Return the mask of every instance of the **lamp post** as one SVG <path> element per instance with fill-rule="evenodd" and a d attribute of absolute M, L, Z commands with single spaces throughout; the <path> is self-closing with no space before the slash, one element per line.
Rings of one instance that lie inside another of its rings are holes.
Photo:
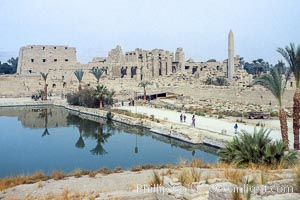
<path fill-rule="evenodd" d="M 137 140 L 137 133 L 136 136 L 136 145 L 134 149 L 134 153 L 136 153 L 137 155 L 138 151 Z"/>
<path fill-rule="evenodd" d="M 137 93 L 138 92 L 134 91 L 134 99 L 136 100 L 135 107 L 135 112 L 137 115 Z"/>

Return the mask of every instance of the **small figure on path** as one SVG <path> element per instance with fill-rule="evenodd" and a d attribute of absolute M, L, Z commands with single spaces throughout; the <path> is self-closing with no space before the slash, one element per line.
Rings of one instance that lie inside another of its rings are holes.
<path fill-rule="evenodd" d="M 181 113 L 180 118 L 180 122 L 182 122 L 183 116 Z"/>
<path fill-rule="evenodd" d="M 195 115 L 193 115 L 192 120 L 192 126 L 196 127 L 195 126 Z"/>
<path fill-rule="evenodd" d="M 186 121 L 186 115 L 184 113 L 183 117 L 185 123 Z"/>
<path fill-rule="evenodd" d="M 236 124 L 234 125 L 235 133 L 236 135 L 237 133 L 238 125 Z"/>

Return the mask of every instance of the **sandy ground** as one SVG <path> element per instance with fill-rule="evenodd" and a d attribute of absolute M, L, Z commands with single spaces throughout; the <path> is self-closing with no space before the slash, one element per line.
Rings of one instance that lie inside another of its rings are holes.
<path fill-rule="evenodd" d="M 180 113 L 175 111 L 160 109 L 150 107 L 142 106 L 124 106 L 122 107 L 118 107 L 118 109 L 129 110 L 134 113 L 146 114 L 147 116 L 154 115 L 155 118 L 168 121 L 173 123 L 180 124 L 188 126 L 191 126 L 192 120 L 192 114 L 185 114 L 187 117 L 185 123 L 180 121 Z M 234 127 L 236 119 L 241 119 L 239 118 L 230 118 L 220 119 L 212 118 L 208 117 L 196 116 L 196 128 L 203 129 L 219 133 L 226 131 L 226 135 L 234 136 L 235 132 Z M 281 139 L 280 125 L 279 120 L 271 119 L 261 119 L 257 120 L 253 119 L 250 124 L 249 121 L 251 120 L 244 120 L 249 122 L 245 124 L 238 123 L 238 131 L 245 130 L 251 133 L 254 129 L 256 123 L 260 122 L 264 124 L 267 128 L 271 129 L 270 136 L 274 139 Z M 289 141 L 293 141 L 292 123 L 289 119 L 288 123 L 289 129 Z M 293 143 L 290 143 L 291 148 Z"/>
<path fill-rule="evenodd" d="M 195 182 L 187 188 L 183 187 L 178 181 L 178 177 L 181 170 L 177 169 L 168 170 L 166 169 L 157 169 L 155 170 L 160 176 L 164 180 L 162 185 L 156 185 L 150 189 L 150 182 L 154 176 L 154 170 L 145 170 L 136 172 L 126 171 L 119 173 L 115 173 L 106 175 L 98 174 L 94 177 L 84 176 L 78 178 L 72 177 L 67 177 L 61 180 L 54 180 L 52 179 L 32 184 L 25 184 L 10 188 L 0 192 L 0 199 L 32 199 L 35 197 L 39 197 L 43 199 L 57 199 L 53 197 L 61 197 L 58 199 L 65 199 L 66 195 L 74 197 L 69 199 L 91 199 L 100 200 L 129 199 L 138 200 L 142 199 L 146 200 L 166 200 L 189 199 L 199 200 L 216 199 L 230 199 L 227 193 L 221 191 L 222 187 L 227 192 L 228 182 L 224 176 L 226 169 L 217 168 L 215 169 L 206 169 L 200 168 L 200 181 Z M 300 198 L 300 194 L 291 192 L 286 194 L 278 195 L 274 192 L 269 194 L 271 196 L 263 196 L 251 195 L 251 199 L 277 200 L 284 199 L 296 200 Z M 274 176 L 282 178 L 278 183 L 272 181 L 265 183 L 267 188 L 269 183 L 274 188 L 278 184 L 289 184 L 292 180 L 292 170 L 285 170 L 284 173 L 280 172 L 274 172 Z M 246 170 L 239 171 L 244 174 L 244 179 L 249 172 L 250 176 L 255 176 L 255 171 L 251 172 Z M 78 197 L 85 194 L 85 198 Z M 189 169 L 184 167 L 183 171 Z M 213 190 L 216 188 L 221 188 L 218 190 Z"/>
<path fill-rule="evenodd" d="M 51 179 L 40 183 L 28 184 L 20 185 L 13 188 L 10 188 L 4 191 L 0 192 L 0 199 L 6 199 L 10 198 L 25 199 L 26 195 L 30 195 L 30 197 L 46 197 L 51 195 L 59 195 L 67 190 L 69 194 L 76 193 L 87 193 L 92 194 L 94 193 L 99 194 L 100 199 L 106 199 L 105 197 L 115 197 L 119 195 L 135 195 L 138 184 L 148 184 L 153 176 L 153 170 L 145 170 L 138 172 L 131 172 L 127 171 L 125 172 L 106 175 L 97 174 L 96 176 L 92 178 L 86 175 L 79 178 L 71 177 L 64 178 L 63 180 L 55 180 Z M 160 172 L 167 171 L 165 170 L 160 170 Z M 117 192 L 117 194 L 113 193 Z M 113 198 L 106 198 L 111 199 Z"/>

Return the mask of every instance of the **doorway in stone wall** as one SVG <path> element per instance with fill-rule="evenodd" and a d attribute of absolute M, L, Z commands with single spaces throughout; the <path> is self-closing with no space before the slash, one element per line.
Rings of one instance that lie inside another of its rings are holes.
<path fill-rule="evenodd" d="M 131 78 L 133 78 L 136 74 L 137 67 L 136 66 L 134 67 L 135 66 L 131 67 Z"/>

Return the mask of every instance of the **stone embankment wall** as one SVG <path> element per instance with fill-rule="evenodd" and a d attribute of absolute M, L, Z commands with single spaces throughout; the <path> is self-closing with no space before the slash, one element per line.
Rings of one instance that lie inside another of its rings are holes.
<path fill-rule="evenodd" d="M 113 113 L 114 115 L 113 120 L 119 122 L 134 126 L 149 128 L 151 132 L 184 141 L 189 143 L 196 144 L 206 143 L 212 146 L 220 147 L 224 147 L 226 142 L 230 140 L 232 137 L 226 135 L 222 135 L 205 130 L 201 130 L 196 128 L 179 125 L 164 121 L 160 123 L 144 119 L 134 118 L 129 116 Z M 90 119 L 90 120 L 99 121 L 99 117 L 102 118 L 106 118 L 108 111 L 82 107 L 76 106 L 67 105 L 66 103 L 62 103 L 58 101 L 51 102 L 28 102 L 24 103 L 20 102 L 17 102 L 13 104 L 0 104 L 0 107 L 19 106 L 40 106 L 53 105 L 67 109 L 82 117 Z"/>

